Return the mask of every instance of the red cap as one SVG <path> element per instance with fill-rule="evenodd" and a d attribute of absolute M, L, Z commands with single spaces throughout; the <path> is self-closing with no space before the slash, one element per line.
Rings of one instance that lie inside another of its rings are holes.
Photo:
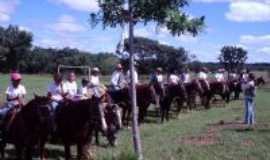
<path fill-rule="evenodd" d="M 16 80 L 21 80 L 22 78 L 21 74 L 17 73 L 12 73 L 10 77 L 11 77 L 11 80 L 18 81 Z"/>

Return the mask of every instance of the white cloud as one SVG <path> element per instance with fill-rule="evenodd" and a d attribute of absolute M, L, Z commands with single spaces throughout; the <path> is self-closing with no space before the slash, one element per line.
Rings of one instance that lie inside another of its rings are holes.
<path fill-rule="evenodd" d="M 75 33 L 85 31 L 86 29 L 85 27 L 77 23 L 77 22 L 74 17 L 73 17 L 69 15 L 63 15 L 59 17 L 57 22 L 54 24 L 50 25 L 50 27 L 49 28 L 58 33 Z"/>
<path fill-rule="evenodd" d="M 65 4 L 63 5 L 65 5 L 72 9 L 80 11 L 84 11 L 87 12 L 91 11 L 95 12 L 99 10 L 99 8 L 97 0 L 48 0 L 55 3 Z"/>
<path fill-rule="evenodd" d="M 193 0 L 194 2 L 198 2 L 211 3 L 225 2 L 229 2 L 231 0 Z"/>
<path fill-rule="evenodd" d="M 262 48 L 257 50 L 257 52 L 261 53 L 265 53 L 270 55 L 270 47 L 264 47 Z"/>
<path fill-rule="evenodd" d="M 15 10 L 17 5 L 19 4 L 19 0 L 0 0 L 0 22 L 6 22 L 10 20 L 10 17 L 12 13 L 14 13 Z"/>
<path fill-rule="evenodd" d="M 149 32 L 146 27 L 142 28 L 135 28 L 134 32 L 135 36 L 146 37 L 148 37 L 152 35 L 153 34 L 150 30 Z"/>
<path fill-rule="evenodd" d="M 270 4 L 268 0 L 267 1 L 265 0 L 257 1 L 259 0 L 247 0 L 245 1 L 241 0 L 243 1 L 231 2 L 231 3 L 229 7 L 230 8 L 228 12 L 225 15 L 227 19 L 238 22 L 257 22 L 270 21 Z"/>
<path fill-rule="evenodd" d="M 240 37 L 240 43 L 247 45 L 256 45 L 263 46 L 270 45 L 270 34 L 268 35 L 257 36 L 251 35 L 244 35 Z"/>

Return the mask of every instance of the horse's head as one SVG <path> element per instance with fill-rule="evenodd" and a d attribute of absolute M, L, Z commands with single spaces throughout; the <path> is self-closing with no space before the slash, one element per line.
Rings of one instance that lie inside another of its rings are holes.
<path fill-rule="evenodd" d="M 25 107 L 22 110 L 23 113 L 25 118 L 28 119 L 29 122 L 34 123 L 42 129 L 47 129 L 47 130 L 51 129 L 51 108 L 50 103 L 51 105 L 51 101 L 48 97 L 40 96 L 35 95 L 34 99 L 33 99 L 27 103 Z"/>
<path fill-rule="evenodd" d="M 108 127 L 107 132 L 107 137 L 109 141 L 109 143 L 113 146 L 115 145 L 116 141 L 116 135 L 118 131 L 122 128 L 121 111 L 120 107 L 118 105 L 114 104 L 107 104 L 107 105 L 104 110 L 105 118 Z"/>

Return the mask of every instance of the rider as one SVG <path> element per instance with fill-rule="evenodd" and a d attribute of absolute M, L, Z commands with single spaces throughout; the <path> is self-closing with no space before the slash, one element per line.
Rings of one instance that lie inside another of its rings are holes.
<path fill-rule="evenodd" d="M 174 70 L 174 72 L 173 70 L 169 76 L 169 84 L 176 85 L 178 84 L 180 80 L 178 76 L 177 77 L 178 74 L 176 70 Z"/>
<path fill-rule="evenodd" d="M 92 70 L 92 75 L 91 73 L 89 85 L 92 86 L 99 86 L 100 84 L 100 71 L 98 67 L 94 67 Z"/>
<path fill-rule="evenodd" d="M 207 72 L 208 74 L 208 69 L 206 67 L 202 67 L 199 73 L 198 74 L 198 79 L 204 82 L 206 83 L 204 84 L 206 84 L 208 89 L 210 89 L 210 85 L 208 81 L 208 76 Z"/>
<path fill-rule="evenodd" d="M 164 79 L 162 73 L 162 68 L 160 67 L 159 66 L 151 76 L 150 79 L 150 85 L 153 92 L 155 96 L 154 99 L 155 97 L 155 102 L 157 107 L 160 107 L 160 101 L 165 95 Z"/>
<path fill-rule="evenodd" d="M 50 84 L 49 85 L 47 91 L 47 96 L 52 100 L 52 104 L 51 105 L 53 110 L 53 114 L 54 112 L 57 108 L 60 105 L 58 104 L 64 100 L 64 92 L 62 80 L 62 75 L 57 73 L 58 74 L 54 74 L 53 79 L 55 81 Z"/>
<path fill-rule="evenodd" d="M 11 73 L 11 82 L 6 91 L 6 98 L 7 102 L 0 110 L 0 119 L 2 119 L 3 120 L 8 112 L 15 107 L 20 107 L 24 105 L 24 99 L 27 92 L 26 91 L 25 87 L 21 84 L 22 76 L 18 73 Z"/>
<path fill-rule="evenodd" d="M 183 74 L 182 72 L 181 76 L 180 74 L 182 82 L 185 84 L 191 82 L 190 70 L 187 68 L 186 67 Z"/>
<path fill-rule="evenodd" d="M 126 84 L 125 77 L 123 72 L 123 68 L 121 64 L 119 64 L 121 63 L 117 64 L 116 69 L 113 73 L 111 79 L 111 85 L 113 90 L 119 90 L 125 87 L 125 82 Z"/>
<path fill-rule="evenodd" d="M 89 95 L 89 92 L 88 87 L 89 81 L 87 79 L 83 78 L 81 81 L 81 86 L 79 90 L 79 93 L 80 99 L 86 99 L 92 96 Z"/>
<path fill-rule="evenodd" d="M 224 82 L 225 80 L 224 74 L 225 70 L 223 68 L 219 68 L 221 69 L 218 69 L 217 73 L 215 74 L 215 78 L 217 82 Z"/>
<path fill-rule="evenodd" d="M 73 99 L 77 94 L 78 90 L 76 80 L 76 76 L 74 72 L 69 72 L 67 81 L 63 84 L 63 90 L 66 95 L 65 94 L 65 98 L 69 99 Z"/>

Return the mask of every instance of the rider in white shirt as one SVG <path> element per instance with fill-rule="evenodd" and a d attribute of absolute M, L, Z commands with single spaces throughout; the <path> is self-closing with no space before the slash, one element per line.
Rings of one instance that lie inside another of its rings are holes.
<path fill-rule="evenodd" d="M 206 84 L 208 89 L 210 89 L 210 85 L 208 81 L 208 76 L 207 72 L 208 74 L 208 69 L 206 67 L 202 67 L 204 68 L 201 68 L 201 70 L 198 74 L 198 79 L 204 81 Z"/>
<path fill-rule="evenodd" d="M 180 79 L 177 75 L 177 71 L 175 71 L 171 73 L 169 77 L 169 83 L 175 85 L 177 85 L 179 83 Z"/>
<path fill-rule="evenodd" d="M 100 80 L 99 76 L 100 72 L 99 68 L 95 67 L 92 69 L 92 73 L 90 77 L 90 86 L 94 86 L 92 87 L 96 86 L 99 86 L 100 84 Z"/>
<path fill-rule="evenodd" d="M 189 71 L 189 70 L 187 67 L 184 72 L 185 73 L 182 73 L 181 77 L 182 81 L 184 84 L 192 82 L 191 81 L 191 77 Z"/>
<path fill-rule="evenodd" d="M 53 77 L 54 81 L 50 84 L 49 85 L 47 90 L 47 94 L 48 96 L 52 101 L 52 106 L 54 112 L 57 108 L 60 102 L 62 102 L 64 99 L 64 93 L 62 79 L 62 75 L 58 74 L 55 74 Z"/>
<path fill-rule="evenodd" d="M 219 71 L 215 74 L 215 78 L 217 82 L 221 82 L 225 81 L 224 74 L 225 70 L 222 68 L 220 69 L 217 70 Z"/>
<path fill-rule="evenodd" d="M 64 83 L 63 88 L 64 93 L 66 94 L 66 98 L 71 99 L 72 99 L 77 95 L 78 91 L 77 83 L 76 80 L 76 76 L 74 72 L 70 72 L 68 75 L 68 80 Z"/>
<path fill-rule="evenodd" d="M 125 87 L 125 83 L 126 83 L 124 74 L 123 73 L 123 68 L 121 64 L 118 64 L 115 71 L 113 73 L 111 79 L 111 85 L 113 89 L 113 90 L 117 90 L 121 89 Z"/>
<path fill-rule="evenodd" d="M 12 73 L 11 76 L 11 83 L 8 87 L 6 91 L 6 93 L 7 99 L 6 97 L 7 102 L 0 110 L 0 118 L 3 119 L 10 110 L 16 106 L 23 106 L 24 104 L 24 98 L 27 92 L 26 91 L 25 87 L 20 83 L 22 79 L 22 76 L 18 73 Z"/>

